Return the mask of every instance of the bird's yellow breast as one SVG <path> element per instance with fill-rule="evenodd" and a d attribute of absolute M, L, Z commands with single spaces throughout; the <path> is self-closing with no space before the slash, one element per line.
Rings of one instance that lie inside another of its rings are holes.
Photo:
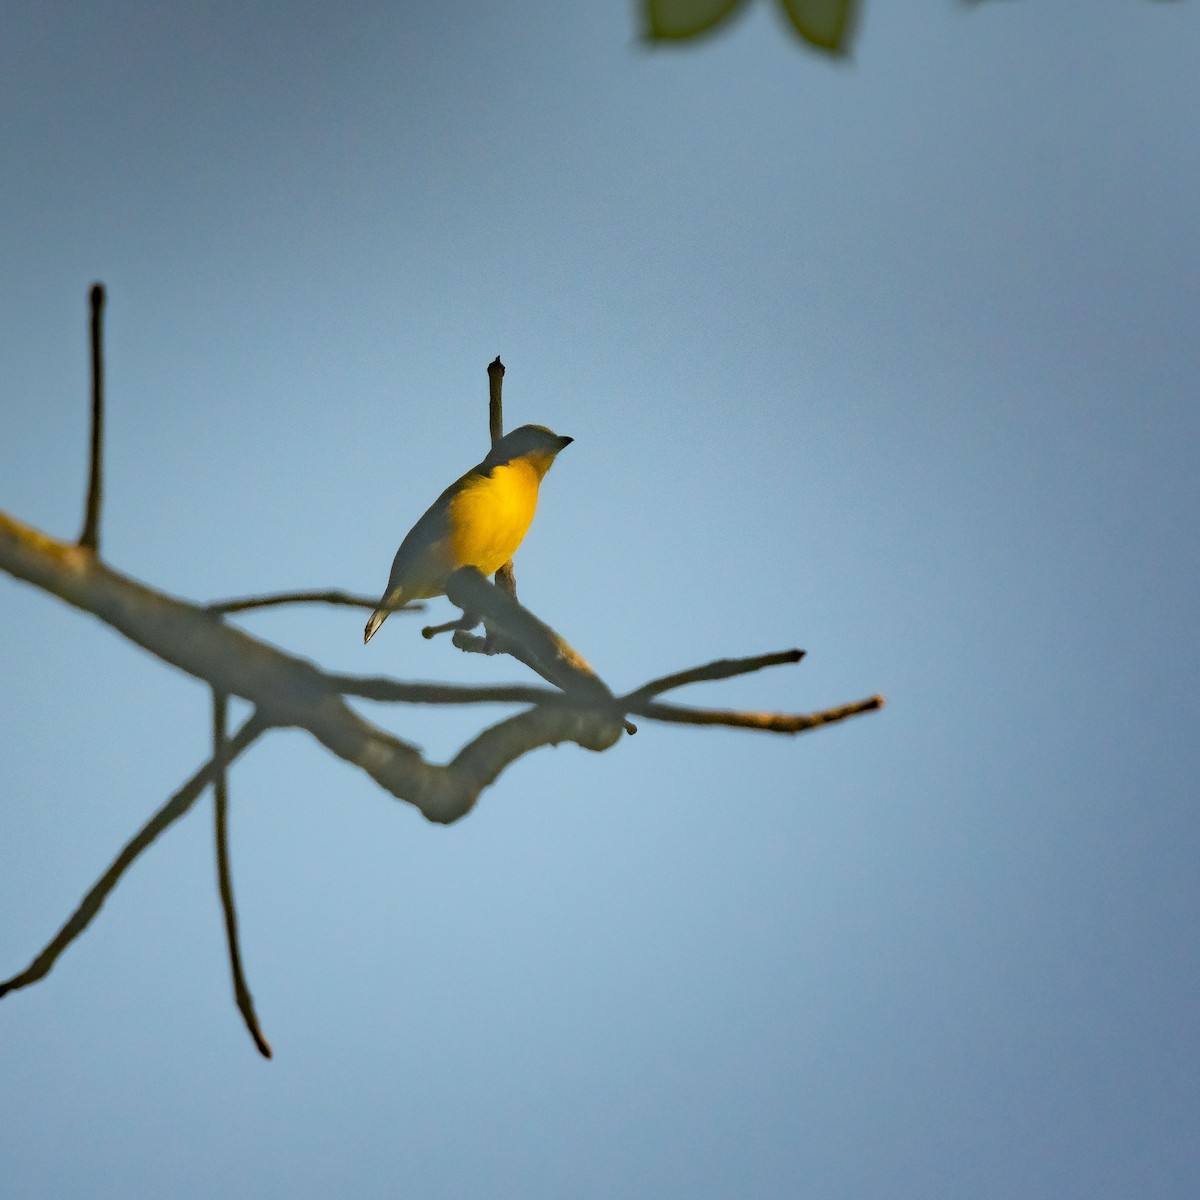
<path fill-rule="evenodd" d="M 467 479 L 449 503 L 446 547 L 454 567 L 473 566 L 486 575 L 491 575 L 513 556 L 529 528 L 535 513 L 540 482 L 546 466 L 527 457 L 493 467 L 487 472 Z"/>

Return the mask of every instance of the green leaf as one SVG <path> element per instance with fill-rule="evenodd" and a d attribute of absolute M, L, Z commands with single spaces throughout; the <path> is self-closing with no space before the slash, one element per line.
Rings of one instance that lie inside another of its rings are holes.
<path fill-rule="evenodd" d="M 643 0 L 645 35 L 649 40 L 678 40 L 690 38 L 712 30 L 729 19 L 739 7 L 743 7 L 747 0 Z"/>
<path fill-rule="evenodd" d="M 781 6 L 800 36 L 811 45 L 835 54 L 846 54 L 853 36 L 857 6 L 857 0 L 780 0 Z"/>

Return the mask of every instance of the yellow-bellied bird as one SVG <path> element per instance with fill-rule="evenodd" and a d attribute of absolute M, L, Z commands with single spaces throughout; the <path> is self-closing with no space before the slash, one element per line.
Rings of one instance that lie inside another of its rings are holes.
<path fill-rule="evenodd" d="M 429 598 L 444 594 L 447 577 L 457 569 L 469 565 L 489 576 L 510 560 L 530 527 L 536 508 L 540 483 L 559 452 L 574 440 L 537 425 L 524 425 L 501 437 L 484 460 L 453 483 L 435 501 L 405 537 L 396 554 L 385 593 L 365 626 L 364 642 L 369 641 L 392 610 L 408 600 Z"/>

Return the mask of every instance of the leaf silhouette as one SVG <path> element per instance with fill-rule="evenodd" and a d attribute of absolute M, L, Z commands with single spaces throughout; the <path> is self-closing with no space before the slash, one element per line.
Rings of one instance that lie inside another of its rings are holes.
<path fill-rule="evenodd" d="M 686 41 L 712 32 L 747 6 L 747 0 L 642 0 L 645 34 L 649 41 Z M 854 30 L 858 0 L 778 0 L 789 23 L 805 42 L 816 48 L 838 55 L 847 53 Z"/>
<path fill-rule="evenodd" d="M 684 40 L 710 32 L 733 16 L 736 10 L 745 6 L 747 0 L 644 0 L 645 36 L 650 40 Z"/>
<path fill-rule="evenodd" d="M 800 36 L 811 45 L 835 54 L 846 54 L 854 31 L 857 0 L 780 0 L 781 7 Z"/>

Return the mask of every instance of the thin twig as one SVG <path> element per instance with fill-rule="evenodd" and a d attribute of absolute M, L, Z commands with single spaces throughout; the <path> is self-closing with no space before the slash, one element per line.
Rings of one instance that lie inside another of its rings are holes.
<path fill-rule="evenodd" d="M 797 663 L 804 657 L 805 651 L 797 649 L 746 658 L 716 660 L 712 662 L 649 681 L 624 697 L 624 701 L 639 701 L 694 682 L 717 681 L 760 670 L 771 666 Z"/>
<path fill-rule="evenodd" d="M 84 931 L 122 876 L 140 854 L 168 827 L 187 813 L 215 777 L 220 766 L 231 762 L 265 731 L 269 724 L 256 711 L 226 744 L 225 752 L 208 761 L 163 805 L 124 847 L 57 934 L 26 970 L 0 984 L 0 996 L 33 983 L 45 976 L 68 945 Z"/>
<path fill-rule="evenodd" d="M 563 692 L 529 685 L 458 685 L 420 682 L 407 683 L 383 677 L 361 677 L 346 675 L 327 674 L 324 679 L 337 691 L 343 695 L 383 702 L 446 705 L 487 703 L 560 704 L 568 700 Z"/>
<path fill-rule="evenodd" d="M 505 368 L 498 355 L 489 365 L 487 369 L 489 380 L 489 429 L 492 447 L 500 441 L 504 433 L 502 398 L 502 388 Z M 517 594 L 514 563 L 511 559 L 499 568 L 494 577 L 496 584 L 516 600 Z M 495 645 L 496 640 L 491 629 L 487 629 L 482 652 L 487 653 L 496 653 Z"/>
<path fill-rule="evenodd" d="M 456 633 L 472 629 L 479 624 L 479 617 L 464 611 L 459 617 L 439 625 L 423 627 L 421 631 L 422 637 L 427 640 L 446 632 L 452 632 Z M 459 644 L 455 639 L 455 645 Z"/>
<path fill-rule="evenodd" d="M 218 615 L 282 605 L 308 603 L 323 603 L 331 605 L 359 608 L 372 611 L 378 606 L 378 597 L 353 594 L 338 590 L 319 591 L 296 591 L 241 598 L 215 602 L 203 606 L 205 611 Z M 397 609 L 389 610 L 394 612 L 424 610 L 425 604 L 409 602 Z"/>
<path fill-rule="evenodd" d="M 487 371 L 489 379 L 489 428 L 491 443 L 493 447 L 500 441 L 503 435 L 502 386 L 505 368 L 498 355 L 488 366 Z"/>
<path fill-rule="evenodd" d="M 226 723 L 228 697 L 226 693 L 213 688 L 213 759 L 218 765 L 214 783 L 214 821 L 218 883 L 224 918 L 230 964 L 236 1003 L 248 1031 L 260 1053 L 266 1058 L 272 1058 L 272 1052 L 259 1024 L 242 965 L 228 845 L 228 765 L 222 757 L 226 743 Z"/>
<path fill-rule="evenodd" d="M 540 706 L 585 708 L 590 707 L 562 691 L 527 685 L 457 685 L 426 683 L 405 683 L 383 677 L 369 678 L 329 674 L 324 677 L 330 685 L 343 695 L 383 702 L 442 705 L 517 703 Z M 627 720 L 623 722 L 627 733 L 637 733 L 637 727 Z"/>
<path fill-rule="evenodd" d="M 701 726 L 715 725 L 791 734 L 838 722 L 883 707 L 884 697 L 877 695 L 864 700 L 810 714 L 759 713 L 730 710 L 699 709 L 651 700 L 639 703 L 628 710 L 644 717 L 665 722 Z"/>
<path fill-rule="evenodd" d="M 103 394 L 104 386 L 102 317 L 105 300 L 105 290 L 102 284 L 96 282 L 90 290 L 91 394 L 92 402 L 89 479 L 86 503 L 85 519 L 78 545 L 95 553 L 99 553 L 99 524 L 102 493 Z"/>

